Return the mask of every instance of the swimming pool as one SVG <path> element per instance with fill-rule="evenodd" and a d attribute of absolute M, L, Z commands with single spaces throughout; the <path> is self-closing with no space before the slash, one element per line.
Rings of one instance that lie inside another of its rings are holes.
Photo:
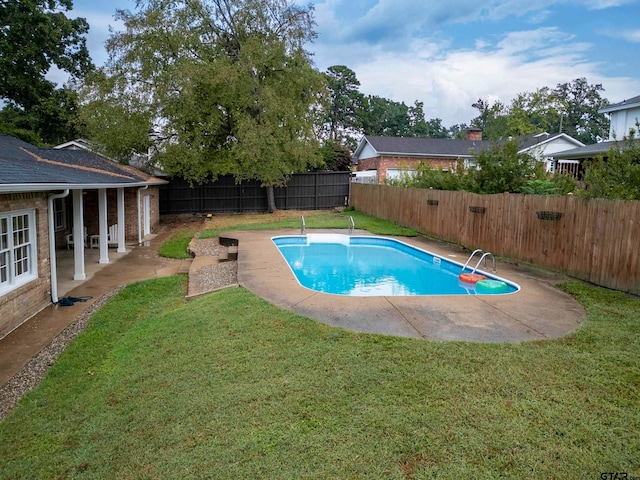
<path fill-rule="evenodd" d="M 308 234 L 306 235 L 279 236 L 272 239 L 300 284 L 309 289 L 330 294 L 353 296 L 408 296 L 431 295 L 501 295 L 513 293 L 521 289 L 518 285 L 505 279 L 483 272 L 489 281 L 482 284 L 469 284 L 459 280 L 463 265 L 396 240 L 382 237 L 351 236 L 335 234 Z"/>

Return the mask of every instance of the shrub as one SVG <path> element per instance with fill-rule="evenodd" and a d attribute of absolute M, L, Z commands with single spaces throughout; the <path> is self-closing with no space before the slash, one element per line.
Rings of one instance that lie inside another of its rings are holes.
<path fill-rule="evenodd" d="M 587 164 L 584 180 L 585 184 L 585 189 L 579 192 L 579 195 L 590 198 L 601 198 L 631 200 L 640 200 L 640 140 L 636 136 L 636 132 L 632 129 L 629 136 L 620 142 L 616 142 L 609 150 L 607 159 L 599 158 L 593 160 Z"/>

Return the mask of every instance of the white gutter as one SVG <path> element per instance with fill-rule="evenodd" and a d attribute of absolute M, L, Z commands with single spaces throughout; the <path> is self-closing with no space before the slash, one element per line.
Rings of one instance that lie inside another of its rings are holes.
<path fill-rule="evenodd" d="M 54 304 L 58 302 L 57 289 L 57 266 L 55 246 L 55 227 L 54 216 L 53 201 L 56 199 L 66 197 L 69 193 L 69 188 L 58 194 L 52 194 L 48 196 L 48 217 L 49 239 L 50 267 L 51 299 Z"/>
<path fill-rule="evenodd" d="M 138 245 L 142 245 L 142 236 L 141 215 L 141 208 L 140 204 L 141 196 L 141 191 L 144 190 L 148 189 L 149 185 L 148 184 L 143 187 L 139 188 L 137 191 L 137 202 L 138 224 Z"/>
<path fill-rule="evenodd" d="M 78 189 L 83 190 L 94 190 L 104 188 L 108 189 L 117 188 L 129 188 L 142 187 L 152 185 L 163 185 L 170 182 L 162 180 L 155 182 L 149 182 L 113 183 L 72 184 L 66 183 L 35 183 L 13 184 L 4 184 L 0 185 L 0 193 L 7 193 L 38 192 L 56 190 L 63 190 L 67 189 L 74 190 Z"/>

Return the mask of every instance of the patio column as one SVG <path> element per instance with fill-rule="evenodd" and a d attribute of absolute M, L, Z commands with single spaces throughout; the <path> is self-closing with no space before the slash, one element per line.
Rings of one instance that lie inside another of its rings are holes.
<path fill-rule="evenodd" d="M 99 263 L 104 264 L 109 263 L 108 248 L 107 199 L 107 193 L 106 189 L 99 189 L 98 192 L 99 228 L 99 252 L 100 258 Z"/>
<path fill-rule="evenodd" d="M 117 252 L 122 253 L 126 252 L 125 241 L 125 201 L 124 188 L 117 188 L 117 210 L 118 226 L 117 230 L 118 242 Z"/>
<path fill-rule="evenodd" d="M 74 280 L 79 280 L 81 281 L 86 279 L 84 256 L 85 241 L 84 234 L 83 207 L 83 191 L 81 190 L 73 190 L 73 228 L 74 250 Z"/>

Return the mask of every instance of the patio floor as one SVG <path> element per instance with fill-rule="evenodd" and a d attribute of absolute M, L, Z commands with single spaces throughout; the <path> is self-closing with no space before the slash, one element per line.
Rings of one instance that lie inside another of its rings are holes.
<path fill-rule="evenodd" d="M 561 337 L 576 329 L 586 316 L 582 306 L 570 296 L 554 285 L 565 279 L 560 275 L 498 261 L 497 270 L 499 276 L 518 283 L 522 288 L 519 292 L 508 295 L 418 296 L 354 297 L 324 294 L 304 288 L 298 283 L 281 254 L 271 240 L 272 236 L 300 234 L 295 230 L 249 231 L 227 232 L 227 236 L 238 240 L 238 283 L 281 308 L 287 309 L 332 325 L 358 331 L 437 340 L 452 340 L 482 342 L 517 342 Z M 392 237 L 444 257 L 464 263 L 469 255 L 468 250 L 419 237 L 414 238 Z M 371 235 L 365 231 L 355 231 L 360 235 Z"/>

